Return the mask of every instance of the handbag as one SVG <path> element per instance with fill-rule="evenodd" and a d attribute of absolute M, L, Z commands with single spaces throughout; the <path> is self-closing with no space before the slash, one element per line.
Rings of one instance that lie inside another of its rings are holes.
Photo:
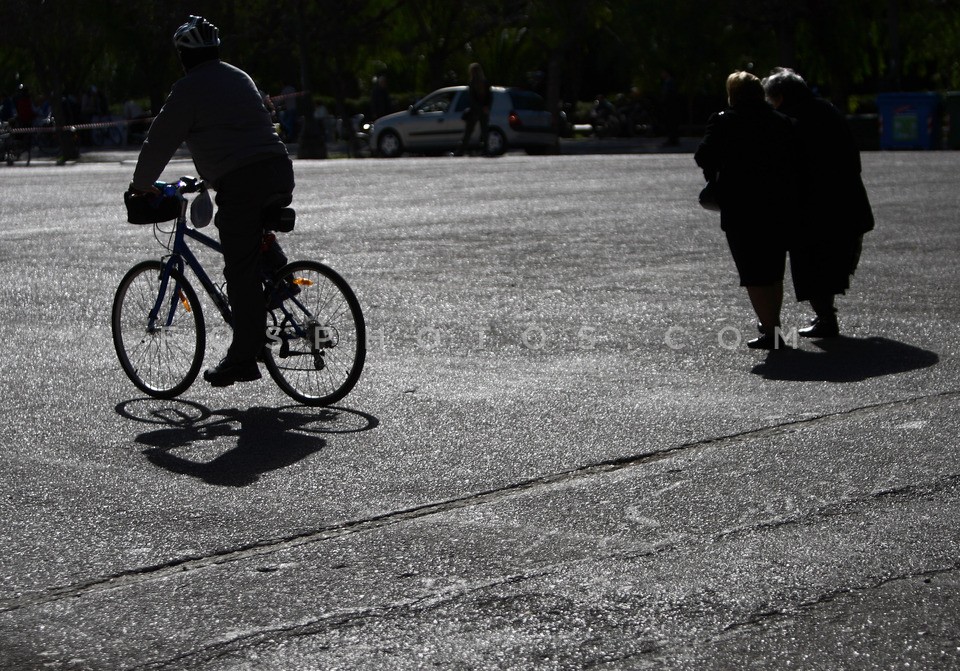
<path fill-rule="evenodd" d="M 700 191 L 698 200 L 700 205 L 705 209 L 713 211 L 720 211 L 719 186 L 717 180 L 709 180 Z"/>

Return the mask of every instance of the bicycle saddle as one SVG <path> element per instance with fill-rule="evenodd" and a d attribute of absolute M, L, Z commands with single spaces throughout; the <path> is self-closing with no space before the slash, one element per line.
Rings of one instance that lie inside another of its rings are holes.
<path fill-rule="evenodd" d="M 293 208 L 288 207 L 292 202 L 292 194 L 286 193 L 282 194 L 275 194 L 267 199 L 261 211 L 261 218 L 264 229 L 279 232 L 289 232 L 294 229 L 296 214 Z"/>

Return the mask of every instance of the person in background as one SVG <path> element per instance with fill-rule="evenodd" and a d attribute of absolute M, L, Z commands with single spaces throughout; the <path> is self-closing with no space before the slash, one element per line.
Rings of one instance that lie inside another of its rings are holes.
<path fill-rule="evenodd" d="M 18 91 L 13 100 L 15 109 L 17 126 L 23 128 L 32 126 L 36 115 L 36 111 L 33 100 L 28 88 L 23 84 L 19 84 Z"/>
<path fill-rule="evenodd" d="M 148 120 L 150 115 L 144 112 L 143 108 L 134 99 L 129 99 L 124 103 L 123 110 L 123 116 L 127 123 L 127 140 L 128 144 L 135 144 L 143 140 L 145 133 L 149 126 Z"/>
<path fill-rule="evenodd" d="M 233 338 L 226 355 L 216 367 L 206 370 L 203 377 L 213 386 L 227 386 L 239 381 L 251 381 L 261 378 L 257 359 L 266 343 L 266 302 L 262 280 L 264 266 L 279 267 L 286 259 L 274 242 L 268 251 L 272 258 L 264 259 L 262 217 L 265 205 L 279 196 L 290 198 L 295 184 L 292 164 L 258 88 L 246 72 L 219 60 L 219 29 L 202 17 L 193 16 L 175 31 L 174 42 L 186 75 L 175 83 L 165 103 L 152 124 L 143 143 L 130 187 L 134 194 L 158 193 L 154 183 L 184 140 L 201 177 L 216 190 L 216 222 L 222 247 L 227 293 L 233 319 Z"/>
<path fill-rule="evenodd" d="M 37 98 L 36 107 L 36 118 L 33 125 L 36 125 L 40 122 L 49 118 L 52 114 L 52 106 L 49 97 L 41 93 Z"/>
<path fill-rule="evenodd" d="M 295 142 L 297 138 L 297 101 L 296 90 L 294 86 L 288 83 L 282 86 L 280 93 L 280 106 L 279 119 L 283 135 L 283 139 L 287 142 Z"/>
<path fill-rule="evenodd" d="M 590 113 L 593 134 L 598 137 L 603 137 L 613 135 L 619 132 L 619 128 L 614 128 L 616 120 L 616 109 L 612 103 L 608 100 L 604 94 L 598 94 L 595 98 L 593 107 Z"/>
<path fill-rule="evenodd" d="M 680 146 L 680 120 L 682 104 L 675 77 L 671 71 L 664 68 L 661 72 L 661 85 L 660 100 L 663 128 L 666 138 L 663 146 L 672 147 Z"/>
<path fill-rule="evenodd" d="M 795 224 L 793 214 L 797 209 L 797 178 L 795 165 L 798 153 L 796 135 L 791 120 L 775 111 L 766 101 L 761 81 L 750 73 L 737 70 L 725 80 L 729 109 L 710 116 L 704 137 L 695 154 L 695 160 L 707 180 L 715 181 L 719 184 L 721 228 L 724 232 L 739 275 L 740 285 L 745 287 L 759 322 L 761 336 L 746 343 L 750 348 L 770 350 L 785 347 L 779 332 L 788 233 Z"/>
<path fill-rule="evenodd" d="M 0 122 L 7 122 L 15 116 L 15 105 L 12 98 L 4 91 L 0 97 Z"/>
<path fill-rule="evenodd" d="M 80 96 L 80 122 L 85 126 L 99 120 L 101 113 L 99 93 L 96 86 L 92 85 Z M 83 144 L 89 147 L 93 142 L 93 136 L 90 128 L 86 127 L 80 131 L 80 137 Z"/>
<path fill-rule="evenodd" d="M 387 77 L 385 73 L 380 73 L 375 80 L 373 90 L 371 95 L 372 119 L 374 121 L 392 112 L 392 103 L 387 86 Z"/>
<path fill-rule="evenodd" d="M 841 112 L 828 101 L 814 95 L 800 75 L 788 68 L 778 68 L 762 81 L 767 98 L 778 111 L 794 119 L 802 147 L 800 180 L 802 221 L 789 242 L 791 272 L 797 301 L 809 301 L 815 314 L 809 327 L 798 329 L 799 336 L 811 338 L 837 337 L 840 333 L 834 296 L 846 293 L 859 262 L 864 234 L 874 228 L 874 217 L 861 176 L 860 154 L 853 135 Z"/>
<path fill-rule="evenodd" d="M 480 127 L 480 136 L 482 150 L 486 153 L 489 124 L 489 117 L 493 99 L 491 87 L 479 63 L 471 63 L 468 70 L 468 85 L 469 107 L 464 113 L 464 118 L 466 125 L 462 139 L 460 153 L 465 155 L 468 150 L 475 126 L 479 123 Z"/>

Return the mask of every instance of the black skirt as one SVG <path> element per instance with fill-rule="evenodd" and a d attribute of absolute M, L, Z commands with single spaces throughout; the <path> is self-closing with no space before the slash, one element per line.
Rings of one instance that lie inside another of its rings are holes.
<path fill-rule="evenodd" d="M 850 278 L 858 267 L 862 246 L 862 235 L 850 234 L 791 245 L 790 252 L 791 273 L 797 301 L 801 301 L 842 294 L 850 287 Z"/>
<path fill-rule="evenodd" d="M 783 241 L 775 237 L 738 232 L 726 231 L 726 236 L 739 276 L 741 286 L 768 286 L 783 281 L 786 257 L 786 246 Z"/>

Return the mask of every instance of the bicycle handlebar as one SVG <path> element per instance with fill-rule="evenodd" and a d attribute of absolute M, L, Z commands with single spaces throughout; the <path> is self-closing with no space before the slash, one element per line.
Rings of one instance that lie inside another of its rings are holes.
<path fill-rule="evenodd" d="M 191 176 L 183 176 L 178 181 L 178 189 L 181 194 L 186 193 L 196 193 L 207 187 L 204 181 L 198 178 Z"/>

